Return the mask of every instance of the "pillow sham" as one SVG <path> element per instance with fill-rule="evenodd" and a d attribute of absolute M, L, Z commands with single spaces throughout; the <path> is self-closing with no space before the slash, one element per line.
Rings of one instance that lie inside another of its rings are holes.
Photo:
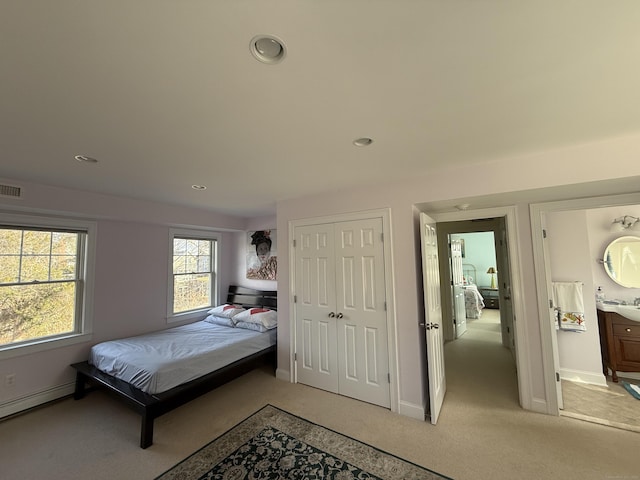
<path fill-rule="evenodd" d="M 236 315 L 246 310 L 243 307 L 235 305 L 229 304 L 224 304 L 211 309 L 206 313 L 220 317 L 227 318 L 231 318 Z"/>
<path fill-rule="evenodd" d="M 272 310 L 257 308 L 251 308 L 233 316 L 234 323 L 243 322 L 259 324 L 268 329 L 275 328 L 277 325 L 277 312 Z"/>
<path fill-rule="evenodd" d="M 240 321 L 236 323 L 235 322 L 235 327 L 238 328 L 257 331 L 260 332 L 266 332 L 276 327 L 270 328 L 268 328 L 263 325 L 259 323 L 252 323 L 250 322 Z"/>
<path fill-rule="evenodd" d="M 221 317 L 214 315 L 210 314 L 203 320 L 209 323 L 225 326 L 231 327 L 235 327 L 235 324 L 232 318 Z"/>

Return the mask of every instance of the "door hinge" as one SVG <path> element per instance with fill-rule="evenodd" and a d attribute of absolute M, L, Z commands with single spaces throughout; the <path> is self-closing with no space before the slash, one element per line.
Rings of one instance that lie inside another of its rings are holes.
<path fill-rule="evenodd" d="M 384 232 L 380 233 L 380 238 L 381 242 L 385 243 L 384 242 L 384 233 L 382 233 Z"/>
<path fill-rule="evenodd" d="M 297 295 L 294 295 L 293 299 L 294 303 L 297 303 Z"/>
<path fill-rule="evenodd" d="M 384 305 L 384 311 L 387 311 L 387 303 L 385 300 Z"/>
<path fill-rule="evenodd" d="M 553 300 L 551 299 L 549 299 L 549 308 L 553 308 Z"/>
<path fill-rule="evenodd" d="M 546 229 L 543 229 L 542 232 L 543 238 L 547 238 L 547 234 Z"/>
<path fill-rule="evenodd" d="M 388 382 L 389 384 L 391 381 L 390 377 L 390 373 L 387 374 Z"/>
<path fill-rule="evenodd" d="M 294 361 L 297 361 L 297 353 L 294 353 Z"/>
<path fill-rule="evenodd" d="M 292 242 L 293 244 L 293 248 L 296 248 L 296 239 L 293 239 Z"/>
<path fill-rule="evenodd" d="M 556 381 L 559 382 L 560 382 L 560 377 L 559 372 L 556 372 Z"/>

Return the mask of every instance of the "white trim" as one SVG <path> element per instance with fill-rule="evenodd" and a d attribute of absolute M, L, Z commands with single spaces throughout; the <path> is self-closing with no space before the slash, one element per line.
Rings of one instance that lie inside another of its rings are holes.
<path fill-rule="evenodd" d="M 516 360 L 518 385 L 520 404 L 523 409 L 538 411 L 541 402 L 545 403 L 544 399 L 540 400 L 533 397 L 533 384 L 532 366 L 530 361 L 528 332 L 526 326 L 526 308 L 522 277 L 521 258 L 519 234 L 519 218 L 516 206 L 506 206 L 493 208 L 443 213 L 435 213 L 425 212 L 438 222 L 460 221 L 499 217 L 505 217 L 511 275 L 511 291 L 514 319 L 514 336 L 516 347 Z"/>
<path fill-rule="evenodd" d="M 193 321 L 202 319 L 206 312 L 219 303 L 220 295 L 220 284 L 219 279 L 220 257 L 220 252 L 222 248 L 222 235 L 220 232 L 203 229 L 189 229 L 170 227 L 168 232 L 169 238 L 169 250 L 167 288 L 168 289 L 166 302 L 167 322 L 169 324 L 180 322 Z M 212 273 L 211 298 L 211 305 L 201 309 L 178 313 L 173 313 L 173 241 L 176 236 L 215 241 L 215 254 L 213 258 Z"/>
<path fill-rule="evenodd" d="M 571 369 L 561 368 L 560 371 L 560 375 L 561 379 L 571 381 L 606 387 L 607 385 L 606 379 L 603 373 L 597 373 Z"/>
<path fill-rule="evenodd" d="M 75 383 L 73 382 L 54 387 L 43 391 L 32 394 L 19 398 L 0 404 L 0 418 L 15 414 L 41 405 L 48 402 L 73 394 L 75 387 Z"/>
<path fill-rule="evenodd" d="M 557 392 L 560 387 L 557 381 L 553 358 L 552 343 L 552 328 L 548 318 L 549 300 L 542 234 L 542 218 L 544 214 L 551 212 L 579 210 L 636 204 L 640 203 L 640 193 L 575 199 L 551 202 L 535 203 L 530 205 L 530 218 L 532 234 L 534 269 L 541 339 L 544 382 L 547 400 L 547 413 L 559 416 L 559 407 L 557 397 Z"/>
<path fill-rule="evenodd" d="M 387 307 L 387 337 L 389 364 L 390 386 L 390 411 L 398 412 L 400 400 L 398 351 L 397 338 L 397 326 L 396 322 L 394 264 L 393 259 L 391 213 L 389 208 L 379 209 L 318 217 L 290 220 L 288 225 L 290 241 L 295 240 L 295 228 L 305 226 L 378 218 L 382 219 L 385 278 L 385 291 Z M 290 277 L 289 288 L 290 348 L 290 373 L 289 380 L 293 383 L 297 383 L 296 366 L 293 355 L 296 350 L 295 311 L 294 297 L 295 293 L 295 259 L 296 249 L 290 244 L 289 253 Z"/>
<path fill-rule="evenodd" d="M 424 421 L 425 419 L 426 411 L 424 407 L 419 405 L 404 401 L 400 401 L 399 404 L 398 413 L 405 416 L 419 420 Z"/>
<path fill-rule="evenodd" d="M 291 379 L 291 371 L 280 368 L 276 368 L 276 378 L 282 380 L 292 383 L 294 383 Z"/>

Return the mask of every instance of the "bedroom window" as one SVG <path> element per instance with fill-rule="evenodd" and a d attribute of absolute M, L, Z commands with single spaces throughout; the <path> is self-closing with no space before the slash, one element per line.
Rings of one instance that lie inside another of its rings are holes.
<path fill-rule="evenodd" d="M 78 337 L 90 333 L 89 302 L 87 283 L 89 231 L 93 228 L 91 224 L 72 221 L 66 223 L 59 220 L 3 215 L 0 219 L 0 352 L 20 350 L 20 354 L 26 353 L 24 347 L 39 351 L 38 345 L 46 344 L 50 347 L 82 341 Z"/>
<path fill-rule="evenodd" d="M 217 247 L 218 241 L 215 235 L 199 232 L 191 232 L 172 230 L 171 291 L 169 297 L 171 305 L 169 311 L 170 317 L 180 316 L 181 321 L 186 313 L 200 313 L 205 309 L 211 308 L 216 302 L 217 280 Z"/>

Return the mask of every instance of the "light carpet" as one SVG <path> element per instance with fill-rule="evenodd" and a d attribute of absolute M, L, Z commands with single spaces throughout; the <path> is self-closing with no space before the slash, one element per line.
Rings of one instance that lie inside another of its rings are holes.
<path fill-rule="evenodd" d="M 186 480 L 213 479 L 228 480 L 286 479 L 385 480 L 441 480 L 450 478 L 436 473 L 277 408 L 271 405 L 267 405 L 160 476 L 156 480 Z"/>

